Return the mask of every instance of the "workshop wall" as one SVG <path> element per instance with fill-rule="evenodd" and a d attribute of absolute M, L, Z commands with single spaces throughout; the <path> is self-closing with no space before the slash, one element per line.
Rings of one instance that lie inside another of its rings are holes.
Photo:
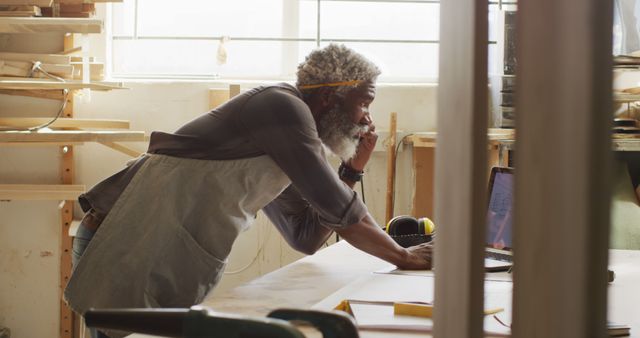
<path fill-rule="evenodd" d="M 51 337 L 57 335 L 59 312 L 59 263 L 60 219 L 57 202 L 1 201 L 0 207 L 0 324 L 12 329 L 12 337 Z M 228 82 L 126 82 L 128 89 L 104 93 L 92 92 L 88 101 L 76 96 L 75 118 L 102 118 L 131 120 L 131 130 L 143 130 L 148 133 L 153 130 L 170 131 L 208 110 L 210 88 L 228 88 Z M 303 256 L 289 248 L 279 234 L 261 214 L 252 228 L 241 235 L 231 254 L 227 272 L 242 271 L 224 277 L 215 292 L 223 292 L 236 285 L 286 265 Z M 389 123 L 389 112 L 398 111 L 398 128 L 406 132 L 435 130 L 436 87 L 432 85 L 382 85 L 371 108 L 382 142 Z M 3 159 L 0 168 L 0 183 L 30 183 L 59 184 L 59 155 L 56 148 L 31 148 L 0 148 L 0 155 Z M 90 187 L 121 169 L 130 158 L 96 143 L 86 143 L 75 148 L 76 182 Z M 379 222 L 383 220 L 386 185 L 386 154 L 381 151 L 375 153 L 367 169 L 365 180 L 365 195 L 368 208 Z M 23 111 L 32 116 L 51 116 L 58 106 L 47 100 L 0 95 L 0 116 L 16 116 L 14 112 Z M 396 213 L 409 213 L 411 209 L 412 176 L 410 147 L 406 147 L 398 154 Z M 130 147 L 143 151 L 147 148 L 145 143 L 128 143 Z M 242 89 L 245 90 L 261 83 L 242 82 Z M 76 206 L 76 219 L 83 215 Z"/>

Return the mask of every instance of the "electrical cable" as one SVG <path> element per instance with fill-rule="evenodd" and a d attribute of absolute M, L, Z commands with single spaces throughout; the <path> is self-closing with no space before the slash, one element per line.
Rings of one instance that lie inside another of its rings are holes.
<path fill-rule="evenodd" d="M 32 127 L 24 128 L 0 128 L 0 131 L 25 131 L 36 132 L 41 129 L 45 128 L 49 126 L 59 119 L 63 112 L 66 107 L 68 95 L 69 90 L 65 88 L 63 91 L 63 100 L 62 104 L 55 117 L 51 120 L 43 124 Z M 40 72 L 48 78 L 56 80 L 60 82 L 66 82 L 63 78 L 53 75 L 44 70 L 41 66 L 42 63 L 39 61 L 34 61 L 31 69 L 28 74 L 28 77 L 33 77 L 36 72 Z"/>

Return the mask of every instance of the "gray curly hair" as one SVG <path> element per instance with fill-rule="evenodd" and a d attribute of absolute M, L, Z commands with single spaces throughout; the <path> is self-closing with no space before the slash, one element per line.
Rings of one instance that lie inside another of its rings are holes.
<path fill-rule="evenodd" d="M 332 43 L 325 47 L 312 51 L 298 67 L 296 84 L 298 87 L 302 86 L 358 80 L 365 81 L 375 81 L 381 71 L 375 64 L 360 54 L 342 44 L 336 44 Z M 336 93 L 343 97 L 348 92 L 354 88 L 354 86 L 340 86 L 336 87 Z M 310 94 L 311 90 L 304 90 L 303 94 Z"/>

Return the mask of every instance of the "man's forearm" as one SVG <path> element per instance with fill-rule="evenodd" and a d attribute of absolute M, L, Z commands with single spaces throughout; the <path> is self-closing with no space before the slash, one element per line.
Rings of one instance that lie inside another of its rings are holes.
<path fill-rule="evenodd" d="M 373 220 L 369 214 L 359 222 L 351 225 L 343 229 L 336 229 L 335 231 L 348 242 L 355 247 L 361 250 L 398 266 L 402 266 L 407 260 L 407 250 L 403 248 L 390 238 Z"/>

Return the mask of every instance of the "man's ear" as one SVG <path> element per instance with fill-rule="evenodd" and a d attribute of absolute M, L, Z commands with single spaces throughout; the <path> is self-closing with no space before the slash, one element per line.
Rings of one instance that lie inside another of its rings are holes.
<path fill-rule="evenodd" d="M 328 108 L 332 107 L 334 106 L 336 97 L 335 96 L 335 91 L 333 88 L 327 87 L 324 87 L 320 88 L 318 93 L 320 98 L 320 101 L 323 107 Z"/>

